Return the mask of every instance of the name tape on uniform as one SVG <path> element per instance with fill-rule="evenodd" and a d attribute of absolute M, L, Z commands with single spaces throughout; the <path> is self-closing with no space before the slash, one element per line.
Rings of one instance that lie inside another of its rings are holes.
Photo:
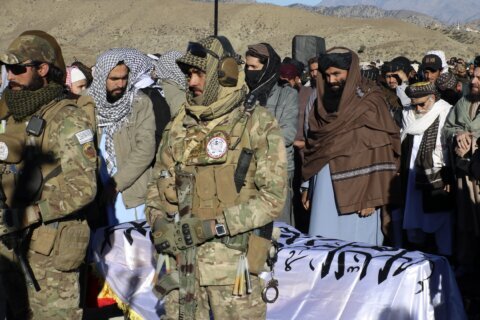
<path fill-rule="evenodd" d="M 85 144 L 85 143 L 93 141 L 93 133 L 91 129 L 86 129 L 75 134 L 78 140 L 81 145 Z"/>

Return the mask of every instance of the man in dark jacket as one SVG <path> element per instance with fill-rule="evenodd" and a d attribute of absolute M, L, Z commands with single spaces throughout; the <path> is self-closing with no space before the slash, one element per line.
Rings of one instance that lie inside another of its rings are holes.
<path fill-rule="evenodd" d="M 266 107 L 276 118 L 282 130 L 284 140 L 287 151 L 289 185 L 287 197 L 284 209 L 282 214 L 278 220 L 294 225 L 291 208 L 292 188 L 292 183 L 294 171 L 294 156 L 293 143 L 297 132 L 298 110 L 298 92 L 287 83 L 280 83 L 279 78 L 280 58 L 273 48 L 268 43 L 258 43 L 260 44 L 249 45 L 246 54 L 246 62 L 245 67 L 246 81 L 251 93 L 256 97 L 259 104 Z"/>

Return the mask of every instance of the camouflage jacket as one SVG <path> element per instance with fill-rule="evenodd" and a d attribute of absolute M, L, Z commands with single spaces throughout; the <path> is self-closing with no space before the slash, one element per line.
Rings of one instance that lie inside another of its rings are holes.
<path fill-rule="evenodd" d="M 76 106 L 75 101 L 65 99 L 58 102 L 54 101 L 41 108 L 38 112 L 46 121 L 44 133 L 37 138 L 26 135 L 26 123 L 14 121 L 12 117 L 8 118 L 2 135 L 16 137 L 22 144 L 29 145 L 33 144 L 41 148 L 41 155 L 46 155 L 45 161 L 39 161 L 44 181 L 43 188 L 35 202 L 39 208 L 43 222 L 61 219 L 79 210 L 94 199 L 96 192 L 96 180 L 95 176 L 96 164 L 96 153 L 93 141 L 93 133 L 88 116 L 84 111 Z M 0 162 L 2 171 L 2 182 L 7 198 L 7 202 L 10 206 L 16 186 L 16 175 L 22 168 L 24 161 L 16 164 Z M 56 169 L 60 173 L 49 175 L 52 177 L 45 181 L 48 175 Z"/>
<path fill-rule="evenodd" d="M 252 160 L 254 168 L 251 187 L 254 191 L 246 200 L 221 209 L 220 215 L 222 215 L 230 235 L 233 236 L 245 233 L 269 223 L 279 215 L 283 208 L 286 195 L 287 163 L 283 137 L 277 122 L 268 110 L 261 108 L 257 108 L 248 120 L 245 133 L 248 137 L 253 156 Z M 166 219 L 174 213 L 179 211 L 175 181 L 175 167 L 181 157 L 190 130 L 202 130 L 209 123 L 198 123 L 187 115 L 184 120 L 171 122 L 165 130 L 157 156 L 152 179 L 148 186 L 146 208 L 147 218 L 151 225 L 156 218 Z M 238 259 L 241 252 L 228 248 L 222 243 L 218 241 L 211 241 L 201 245 L 198 249 L 197 254 L 198 275 L 201 285 L 227 285 L 232 284 L 235 276 Z M 223 164 L 194 164 L 195 152 L 192 152 L 190 158 L 185 161 L 196 175 L 197 185 L 194 197 L 210 188 L 209 182 L 218 179 L 217 173 L 221 171 Z M 215 166 L 219 168 L 215 173 L 215 178 L 200 176 L 206 167 Z M 226 122 L 230 121 L 241 114 L 242 109 L 236 109 L 227 116 Z M 225 180 L 233 180 L 233 171 L 226 171 Z M 195 205 L 192 214 L 202 218 L 201 214 L 195 211 Z M 211 265 L 216 265 L 216 272 L 211 272 Z M 216 196 L 220 196 L 217 187 Z M 165 180 L 165 175 L 171 177 Z M 230 149 L 228 153 L 235 151 Z M 224 199 L 229 195 L 223 195 Z"/>

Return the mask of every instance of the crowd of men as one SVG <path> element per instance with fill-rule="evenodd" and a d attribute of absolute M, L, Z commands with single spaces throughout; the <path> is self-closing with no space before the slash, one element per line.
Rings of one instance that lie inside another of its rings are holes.
<path fill-rule="evenodd" d="M 87 253 L 91 230 L 146 218 L 151 228 L 159 266 L 174 266 L 162 274 L 152 290 L 165 301 L 166 319 L 204 319 L 265 318 L 266 308 L 262 298 L 263 282 L 257 275 L 263 270 L 274 236 L 273 221 L 282 221 L 316 236 L 417 250 L 446 256 L 459 277 L 474 275 L 479 266 L 480 206 L 480 155 L 478 150 L 480 131 L 480 56 L 469 62 L 455 57 L 447 61 L 443 50 L 428 51 L 419 64 L 401 56 L 382 63 L 361 64 L 357 53 L 339 46 L 313 56 L 305 64 L 289 57 L 283 60 L 269 43 L 256 43 L 243 48 L 244 58 L 236 52 L 226 37 L 215 36 L 189 42 L 185 52 L 170 51 L 153 55 L 131 48 L 112 48 L 100 54 L 91 68 L 77 60 L 67 67 L 56 39 L 43 31 L 30 30 L 17 37 L 0 57 L 2 72 L 0 117 L 0 319 L 82 319 L 79 274 Z M 246 286 L 236 284 L 239 270 L 246 275 Z"/>

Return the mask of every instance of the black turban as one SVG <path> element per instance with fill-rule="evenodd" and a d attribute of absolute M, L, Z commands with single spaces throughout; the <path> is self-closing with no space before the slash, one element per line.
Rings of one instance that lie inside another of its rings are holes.
<path fill-rule="evenodd" d="M 347 52 L 343 53 L 331 53 L 321 54 L 318 59 L 319 69 L 323 72 L 329 68 L 333 67 L 344 70 L 349 70 L 351 65 L 352 60 L 352 56 L 351 52 Z"/>

